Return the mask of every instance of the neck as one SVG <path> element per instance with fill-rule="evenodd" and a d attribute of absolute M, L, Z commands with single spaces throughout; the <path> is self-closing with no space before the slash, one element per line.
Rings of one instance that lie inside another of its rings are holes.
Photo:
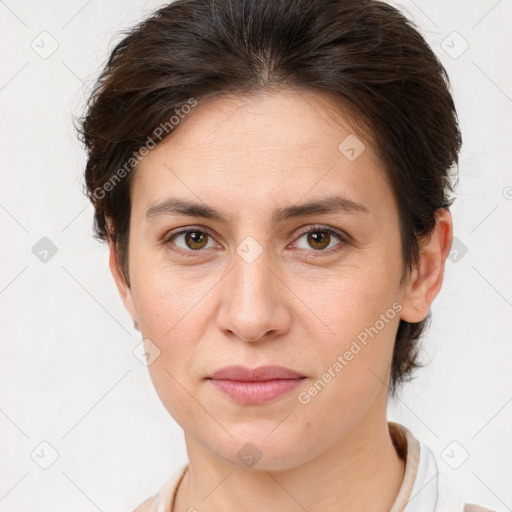
<path fill-rule="evenodd" d="M 185 435 L 189 464 L 189 468 L 178 490 L 174 510 L 179 511 L 198 509 L 202 512 L 255 512 L 263 510 L 279 510 L 283 512 L 295 512 L 299 510 L 314 512 L 329 510 L 366 510 L 388 512 L 395 500 L 404 476 L 405 463 L 398 455 L 392 441 L 384 414 L 381 421 L 373 421 L 369 417 L 359 424 L 348 434 L 319 456 L 300 465 L 286 470 L 263 470 L 238 468 L 215 456 L 194 440 Z"/>

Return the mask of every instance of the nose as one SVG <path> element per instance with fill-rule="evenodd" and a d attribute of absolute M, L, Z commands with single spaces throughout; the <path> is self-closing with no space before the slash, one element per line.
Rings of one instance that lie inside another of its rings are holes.
<path fill-rule="evenodd" d="M 270 267 L 268 259 L 263 254 L 254 261 L 248 262 L 235 254 L 233 266 L 223 284 L 222 295 L 222 301 L 217 320 L 219 329 L 229 336 L 235 336 L 241 340 L 251 342 L 255 342 L 259 340 L 273 338 L 288 331 L 291 323 L 291 318 L 287 302 L 289 292 L 275 270 Z"/>

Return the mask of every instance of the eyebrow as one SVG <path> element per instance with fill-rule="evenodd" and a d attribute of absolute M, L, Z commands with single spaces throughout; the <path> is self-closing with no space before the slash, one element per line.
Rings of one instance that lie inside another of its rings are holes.
<path fill-rule="evenodd" d="M 356 202 L 342 195 L 335 195 L 305 203 L 277 208 L 272 212 L 272 222 L 275 224 L 293 218 L 318 214 L 339 213 L 344 213 L 348 214 L 355 213 L 370 213 L 369 209 L 364 205 Z M 152 206 L 146 211 L 145 217 L 148 222 L 157 217 L 162 216 L 182 215 L 217 220 L 225 223 L 229 220 L 226 215 L 203 203 L 203 204 L 176 198 L 170 198 L 160 203 Z"/>

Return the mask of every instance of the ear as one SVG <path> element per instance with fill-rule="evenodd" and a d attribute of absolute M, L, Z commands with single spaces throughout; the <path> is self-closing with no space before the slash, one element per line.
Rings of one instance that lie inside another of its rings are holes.
<path fill-rule="evenodd" d="M 124 278 L 120 269 L 116 245 L 109 240 L 109 248 L 110 252 L 109 259 L 109 266 L 118 290 L 125 307 L 134 321 L 134 329 L 139 330 L 137 310 L 133 297 L 132 290 L 130 286 Z"/>
<path fill-rule="evenodd" d="M 401 318 L 410 323 L 416 323 L 425 319 L 429 312 L 431 305 L 441 288 L 443 280 L 445 264 L 452 244 L 453 236 L 453 226 L 450 212 L 444 208 L 439 208 L 436 213 L 436 225 L 429 239 L 420 243 L 420 252 L 418 264 L 412 272 L 401 301 L 402 305 Z"/>

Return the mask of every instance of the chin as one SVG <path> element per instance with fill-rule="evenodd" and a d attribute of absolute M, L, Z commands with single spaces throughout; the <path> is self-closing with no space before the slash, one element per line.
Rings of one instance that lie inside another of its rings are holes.
<path fill-rule="evenodd" d="M 293 431 L 279 426 L 279 421 L 266 421 L 264 426 L 259 422 L 253 426 L 237 424 L 238 430 L 227 427 L 232 437 L 224 433 L 221 438 L 215 442 L 208 438 L 205 444 L 214 455 L 231 465 L 239 469 L 264 470 L 270 470 L 277 471 L 290 469 L 299 465 L 303 462 L 308 449 L 304 444 L 304 439 Z M 282 431 L 278 432 L 281 427 Z"/>

